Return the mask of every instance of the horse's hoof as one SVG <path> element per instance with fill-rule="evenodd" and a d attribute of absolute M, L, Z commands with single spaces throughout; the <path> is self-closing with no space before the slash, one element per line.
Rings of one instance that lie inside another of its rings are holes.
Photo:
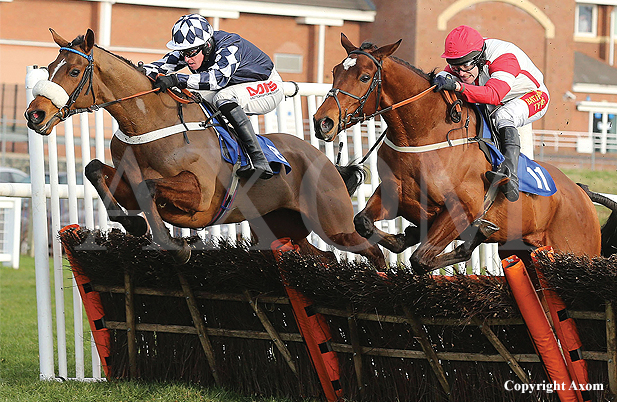
<path fill-rule="evenodd" d="M 129 234 L 138 237 L 142 236 L 146 234 L 148 230 L 148 226 L 146 221 L 143 217 L 139 216 L 131 216 L 126 220 L 126 224 L 123 225 Z"/>
<path fill-rule="evenodd" d="M 185 239 L 181 239 L 182 244 L 181 244 L 179 249 L 173 250 L 169 250 L 176 265 L 183 265 L 189 262 L 191 255 L 191 249 Z"/>
<path fill-rule="evenodd" d="M 422 264 L 418 263 L 412 256 L 410 259 L 410 266 L 413 273 L 417 275 L 423 275 L 431 271 L 431 269 Z"/>
<path fill-rule="evenodd" d="M 365 216 L 358 214 L 353 219 L 355 229 L 358 234 L 365 238 L 369 238 L 373 235 L 374 231 L 374 226 Z"/>
<path fill-rule="evenodd" d="M 396 254 L 402 253 L 406 248 L 406 238 L 404 234 L 400 233 L 398 234 L 392 235 L 393 241 L 386 244 L 384 241 L 378 243 L 390 251 Z"/>
<path fill-rule="evenodd" d="M 118 223 L 122 225 L 127 232 L 131 235 L 136 237 L 140 237 L 146 234 L 148 230 L 148 226 L 146 221 L 143 217 L 136 215 L 126 215 L 114 216 L 110 213 L 110 220 Z"/>

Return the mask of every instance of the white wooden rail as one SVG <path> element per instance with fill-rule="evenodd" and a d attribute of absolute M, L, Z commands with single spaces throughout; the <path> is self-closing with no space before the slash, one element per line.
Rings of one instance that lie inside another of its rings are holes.
<path fill-rule="evenodd" d="M 93 126 L 88 114 L 82 114 L 74 121 L 72 117 L 63 123 L 68 184 L 58 184 L 58 149 L 55 130 L 46 138 L 29 130 L 29 142 L 32 184 L 0 184 L 0 196 L 32 197 L 33 223 L 40 364 L 40 378 L 46 380 L 58 378 L 84 380 L 101 380 L 100 362 L 89 331 L 84 331 L 82 302 L 76 286 L 72 286 L 75 360 L 75 367 L 69 370 L 67 363 L 67 341 L 64 305 L 65 291 L 63 282 L 66 272 L 63 267 L 61 247 L 56 235 L 62 226 L 72 223 L 78 223 L 85 227 L 106 230 L 112 225 L 101 202 L 82 171 L 77 171 L 76 162 L 89 162 L 94 156 L 105 163 L 104 111 L 96 111 Z M 264 132 L 287 132 L 309 141 L 334 161 L 338 152 L 338 144 L 321 142 L 315 138 L 311 121 L 314 113 L 330 86 L 326 84 L 300 83 L 298 95 L 286 99 L 276 111 L 262 117 L 251 117 L 254 126 Z M 339 136 L 341 146 L 341 163 L 360 159 L 383 130 L 380 122 L 370 121 L 356 126 Z M 467 266 L 473 273 L 501 274 L 501 269 L 495 245 L 485 245 L 476 251 Z M 361 185 L 353 198 L 356 213 L 361 210 L 379 183 L 376 152 L 369 157 L 366 166 L 370 173 L 368 181 Z M 196 232 L 201 237 L 226 235 L 234 238 L 238 235 L 249 237 L 248 223 L 215 226 Z M 28 67 L 26 79 L 26 91 L 28 104 L 32 99 L 32 88 L 38 80 L 47 79 L 47 70 Z M 401 232 L 409 223 L 399 219 L 377 223 L 386 231 L 392 233 Z M 408 260 L 413 250 L 409 250 L 399 255 L 388 253 L 387 257 L 391 263 Z M 85 376 L 86 355 L 84 345 L 89 348 L 92 372 Z M 320 239 L 313 235 L 312 242 L 323 250 L 328 246 Z M 50 274 L 49 243 L 52 243 L 53 279 Z M 294 83 L 285 83 L 286 94 L 295 93 Z M 61 215 L 61 204 L 68 202 L 68 218 Z M 356 256 L 333 250 L 340 257 L 354 258 Z M 184 236 L 194 233 L 187 229 L 176 229 Z M 52 326 L 54 314 L 57 335 L 54 341 Z M 50 184 L 45 184 L 45 170 L 50 172 Z M 76 185 L 77 174 L 82 176 L 84 185 Z M 51 228 L 47 227 L 48 213 L 51 217 Z M 74 132 L 74 125 L 78 125 L 79 137 Z M 94 144 L 94 155 L 91 154 L 92 139 Z M 52 304 L 52 283 L 54 291 Z M 54 355 L 54 343 L 57 349 Z"/>

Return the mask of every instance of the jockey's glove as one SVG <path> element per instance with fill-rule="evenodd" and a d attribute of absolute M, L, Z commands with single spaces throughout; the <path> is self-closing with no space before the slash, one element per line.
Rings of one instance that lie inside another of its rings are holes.
<path fill-rule="evenodd" d="M 179 82 L 178 78 L 176 74 L 172 74 L 168 75 L 162 75 L 157 77 L 154 83 L 154 88 L 160 88 L 160 92 L 165 92 L 169 88 L 174 87 L 178 87 Z"/>
<path fill-rule="evenodd" d="M 450 91 L 456 91 L 456 81 L 453 76 L 449 74 L 443 75 L 436 75 L 431 82 L 431 85 L 435 85 L 434 92 L 445 90 Z"/>

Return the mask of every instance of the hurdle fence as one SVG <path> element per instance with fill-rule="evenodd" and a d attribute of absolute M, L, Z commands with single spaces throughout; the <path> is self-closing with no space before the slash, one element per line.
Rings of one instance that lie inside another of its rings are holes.
<path fill-rule="evenodd" d="M 54 130 L 47 138 L 28 130 L 28 138 L 30 157 L 31 183 L 0 183 L 0 196 L 13 197 L 32 197 L 33 241 L 35 260 L 40 369 L 40 378 L 47 380 L 58 378 L 92 381 L 102 380 L 100 361 L 89 330 L 84 331 L 82 301 L 74 282 L 70 289 L 65 289 L 64 280 L 67 275 L 63 262 L 62 248 L 57 235 L 62 226 L 79 223 L 84 228 L 106 231 L 117 225 L 109 221 L 103 204 L 84 174 L 83 168 L 93 157 L 108 163 L 107 151 L 110 135 L 104 133 L 109 130 L 115 131 L 118 125 L 105 111 L 99 110 L 91 114 L 84 114 L 68 119 L 57 127 L 62 136 Z M 325 84 L 285 82 L 284 87 L 287 97 L 276 110 L 262 117 L 251 116 L 253 126 L 262 133 L 287 132 L 308 141 L 321 150 L 334 162 L 339 158 L 341 164 L 360 160 L 386 127 L 383 121 L 370 120 L 347 130 L 339 135 L 336 143 L 319 141 L 314 134 L 312 117 L 331 85 Z M 469 262 L 440 271 L 441 274 L 452 274 L 454 270 L 477 274 L 502 275 L 496 244 L 487 244 L 477 248 Z M 250 229 L 247 222 L 237 224 L 219 225 L 195 231 L 184 228 L 169 228 L 177 235 L 187 236 L 196 235 L 204 239 L 226 237 L 233 239 L 250 238 Z M 377 155 L 374 151 L 365 163 L 369 175 L 352 198 L 356 213 L 363 209 L 368 199 L 379 184 L 377 169 Z M 35 83 L 48 77 L 47 69 L 28 66 L 26 78 L 26 99 L 28 104 L 32 99 L 32 89 Z M 402 232 L 410 223 L 401 218 L 377 223 L 385 231 L 391 233 Z M 69 370 L 67 351 L 67 327 L 72 321 L 74 336 L 73 343 L 75 367 Z M 333 251 L 340 258 L 358 258 L 353 255 L 333 249 L 312 233 L 311 242 L 321 249 Z M 393 264 L 409 260 L 413 248 L 398 255 L 386 252 L 387 260 Z M 73 304 L 72 320 L 67 320 L 64 304 L 65 293 L 71 293 Z M 66 164 L 67 184 L 58 184 L 59 166 Z M 61 214 L 60 203 L 68 203 L 68 214 Z M 77 175 L 83 176 L 83 184 L 77 185 Z M 47 171 L 51 182 L 45 185 L 45 176 Z M 92 372 L 85 373 L 89 362 Z M 54 320 L 56 329 L 55 340 L 53 328 Z M 53 267 L 50 271 L 50 257 Z"/>

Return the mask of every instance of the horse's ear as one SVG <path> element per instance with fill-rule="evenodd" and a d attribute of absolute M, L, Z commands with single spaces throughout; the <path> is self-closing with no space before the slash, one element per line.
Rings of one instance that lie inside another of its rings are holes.
<path fill-rule="evenodd" d="M 392 44 L 383 46 L 377 49 L 376 51 L 372 52 L 372 55 L 377 58 L 377 59 L 382 60 L 394 53 L 398 48 L 400 45 L 403 39 L 399 39 L 398 41 Z"/>
<path fill-rule="evenodd" d="M 63 38 L 58 34 L 51 28 L 49 28 L 50 31 L 52 35 L 52 37 L 55 43 L 59 45 L 61 47 L 66 47 L 69 43 L 68 41 Z"/>
<path fill-rule="evenodd" d="M 341 43 L 342 45 L 345 49 L 348 55 L 351 51 L 358 49 L 357 48 L 357 46 L 356 46 L 348 39 L 344 33 L 341 33 Z"/>
<path fill-rule="evenodd" d="M 91 50 L 94 46 L 94 33 L 89 27 L 84 37 L 84 41 L 82 45 L 81 46 L 84 52 L 84 53 L 89 54 Z"/>

